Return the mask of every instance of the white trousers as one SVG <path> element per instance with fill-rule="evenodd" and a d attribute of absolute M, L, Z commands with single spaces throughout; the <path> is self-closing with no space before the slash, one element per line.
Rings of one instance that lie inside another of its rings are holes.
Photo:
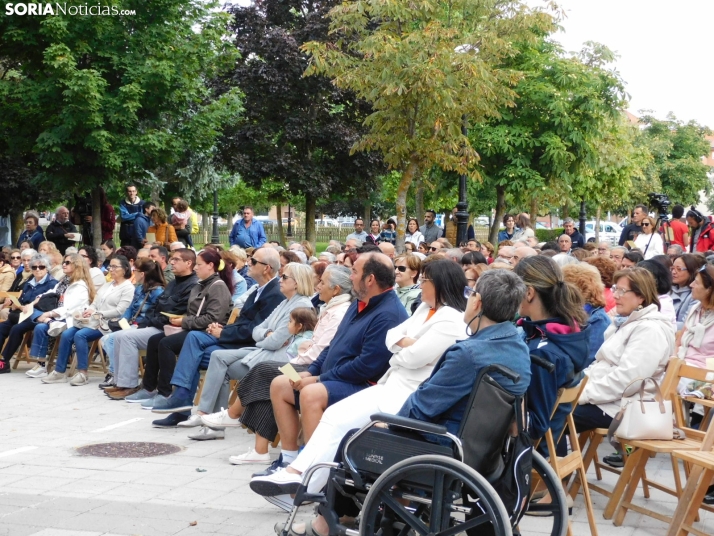
<path fill-rule="evenodd" d="M 311 438 L 297 458 L 289 465 L 294 469 L 303 473 L 310 467 L 318 463 L 334 461 L 339 446 L 345 434 L 352 429 L 362 427 L 370 422 L 370 416 L 376 413 L 396 414 L 411 393 L 405 390 L 395 390 L 382 385 L 376 385 L 358 392 L 327 408 Z M 308 487 L 309 493 L 317 493 L 326 485 L 329 475 L 329 469 L 320 469 L 314 473 Z"/>

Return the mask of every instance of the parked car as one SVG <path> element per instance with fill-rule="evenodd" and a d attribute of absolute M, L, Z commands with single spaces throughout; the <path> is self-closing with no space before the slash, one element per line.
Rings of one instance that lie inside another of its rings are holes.
<path fill-rule="evenodd" d="M 325 219 L 317 220 L 316 218 L 315 223 L 316 227 L 333 227 L 337 228 L 340 226 L 338 221 L 334 219 L 326 218 Z"/>
<path fill-rule="evenodd" d="M 599 239 L 604 242 L 617 243 L 621 234 L 621 230 L 617 224 L 610 222 L 605 222 L 601 221 L 599 229 Z M 586 221 L 586 240 L 595 239 L 595 221 Z"/>

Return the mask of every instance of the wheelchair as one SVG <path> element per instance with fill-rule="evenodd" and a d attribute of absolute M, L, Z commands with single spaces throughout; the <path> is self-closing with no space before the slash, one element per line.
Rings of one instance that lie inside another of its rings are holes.
<path fill-rule="evenodd" d="M 508 494 L 508 509 L 497 490 L 502 482 L 513 476 L 507 471 L 514 463 L 505 463 L 514 444 L 516 422 L 525 412 L 524 399 L 510 394 L 493 379 L 494 372 L 516 383 L 520 377 L 508 368 L 493 364 L 481 372 L 475 383 L 457 435 L 449 433 L 445 426 L 387 414 L 373 415 L 369 424 L 344 438 L 338 453 L 342 461 L 317 464 L 304 473 L 302 483 L 296 492 L 293 509 L 278 536 L 288 536 L 299 507 L 306 503 L 317 503 L 317 511 L 328 521 L 330 536 L 448 536 L 465 533 L 469 536 L 508 536 L 533 532 L 564 536 L 568 527 L 568 508 L 562 484 L 546 460 L 529 445 L 520 455 L 526 462 L 524 489 L 518 489 L 517 497 Z M 329 480 L 321 493 L 308 493 L 308 485 L 316 470 L 329 468 Z M 548 493 L 551 499 L 547 504 L 528 502 L 535 490 Z M 355 517 L 358 529 L 341 523 L 341 516 Z M 538 364 L 547 368 L 553 365 L 545 361 Z"/>

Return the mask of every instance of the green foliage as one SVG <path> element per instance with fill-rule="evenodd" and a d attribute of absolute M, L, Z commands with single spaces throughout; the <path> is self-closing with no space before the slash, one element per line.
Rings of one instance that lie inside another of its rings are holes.
<path fill-rule="evenodd" d="M 354 150 L 378 150 L 390 166 L 402 174 L 396 198 L 398 222 L 398 247 L 402 246 L 406 221 L 406 196 L 413 180 L 432 167 L 478 177 L 476 151 L 461 131 L 464 115 L 471 124 L 497 117 L 501 111 L 514 103 L 515 94 L 511 86 L 519 79 L 519 73 L 505 64 L 505 60 L 518 52 L 514 43 L 532 41 L 534 29 L 551 30 L 554 22 L 550 16 L 514 0 L 486 0 L 481 2 L 425 0 L 419 3 L 402 0 L 379 2 L 357 0 L 334 7 L 330 12 L 331 32 L 338 39 L 334 46 L 319 42 L 308 42 L 303 48 L 313 56 L 306 74 L 323 74 L 331 77 L 337 87 L 353 91 L 372 105 L 373 111 L 364 122 L 370 129 L 354 146 Z"/>
<path fill-rule="evenodd" d="M 694 121 L 686 123 L 678 120 L 671 114 L 664 120 L 659 120 L 648 114 L 639 119 L 644 128 L 641 133 L 641 143 L 652 155 L 645 169 L 645 188 L 632 191 L 633 200 L 646 201 L 647 192 L 660 191 L 670 196 L 672 202 L 685 205 L 698 203 L 701 190 L 709 194 L 712 188 L 706 174 L 711 170 L 700 160 L 704 156 L 709 156 L 711 146 L 704 136 L 712 132 Z"/>
<path fill-rule="evenodd" d="M 0 14 L 0 60 L 7 70 L 0 83 L 0 152 L 15 155 L 33 154 L 41 171 L 35 180 L 44 188 L 58 191 L 83 191 L 100 184 L 109 187 L 113 182 L 129 179 L 160 187 L 175 170 L 184 181 L 200 180 L 186 191 L 192 195 L 205 193 L 207 182 L 212 182 L 210 156 L 223 124 L 240 113 L 240 94 L 233 89 L 218 96 L 206 83 L 232 64 L 236 52 L 223 41 L 227 16 L 215 11 L 215 4 L 192 0 L 160 0 L 145 3 L 134 0 L 116 0 L 112 5 L 118 9 L 135 9 L 136 16 L 69 16 L 23 17 Z"/>

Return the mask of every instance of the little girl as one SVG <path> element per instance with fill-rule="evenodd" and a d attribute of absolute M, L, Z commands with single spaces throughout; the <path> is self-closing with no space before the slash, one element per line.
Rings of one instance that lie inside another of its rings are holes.
<path fill-rule="evenodd" d="M 174 212 L 171 217 L 171 224 L 174 226 L 178 239 L 193 249 L 193 245 L 190 230 L 186 228 L 189 223 L 191 212 L 189 209 L 188 203 L 183 199 L 178 201 Z"/>
<path fill-rule="evenodd" d="M 286 353 L 289 361 L 292 362 L 297 357 L 300 344 L 307 341 L 311 341 L 313 335 L 313 331 L 317 323 L 317 317 L 313 309 L 305 307 L 301 307 L 293 310 L 290 314 L 290 319 L 288 325 L 288 330 L 292 337 L 286 342 L 287 348 Z"/>

